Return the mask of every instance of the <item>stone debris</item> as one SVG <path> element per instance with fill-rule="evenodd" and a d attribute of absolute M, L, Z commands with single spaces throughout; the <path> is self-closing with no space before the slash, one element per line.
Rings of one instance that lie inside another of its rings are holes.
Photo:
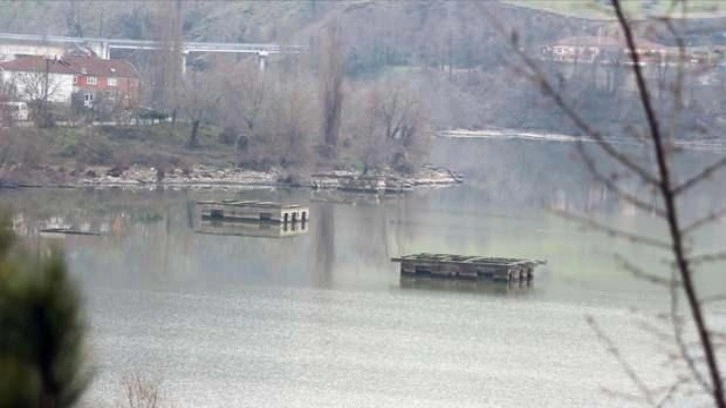
<path fill-rule="evenodd" d="M 344 172 L 338 171 L 323 173 L 318 173 L 311 176 L 309 186 L 315 189 L 334 189 L 367 192 L 404 192 L 418 186 L 446 186 L 458 184 L 463 181 L 463 176 L 448 169 L 440 167 L 427 166 L 421 169 L 417 174 L 407 177 L 396 174 L 390 171 L 383 171 L 363 176 L 357 173 L 348 171 Z"/>
<path fill-rule="evenodd" d="M 371 193 L 397 193 L 407 191 L 420 186 L 446 186 L 461 183 L 463 178 L 456 173 L 445 168 L 427 166 L 413 176 L 402 176 L 390 170 L 371 172 L 364 176 L 358 172 L 349 170 L 338 170 L 307 175 L 288 173 L 279 168 L 266 171 L 258 171 L 235 168 L 213 168 L 201 165 L 185 168 L 160 169 L 135 165 L 127 168 L 95 166 L 69 171 L 48 167 L 29 172 L 19 170 L 14 174 L 10 174 L 4 184 L 10 186 L 12 181 L 21 186 L 101 187 L 188 188 L 208 188 L 256 186 L 289 186 L 352 191 Z"/>

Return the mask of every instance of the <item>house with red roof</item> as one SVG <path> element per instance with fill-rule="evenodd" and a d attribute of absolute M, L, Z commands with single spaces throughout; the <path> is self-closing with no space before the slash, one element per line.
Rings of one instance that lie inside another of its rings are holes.
<path fill-rule="evenodd" d="M 123 60 L 105 60 L 93 56 L 52 59 L 36 56 L 28 56 L 0 63 L 0 78 L 5 88 L 18 99 L 29 101 L 48 100 L 49 102 L 70 104 L 76 94 L 85 107 L 91 107 L 99 100 L 110 101 L 126 108 L 137 106 L 139 101 L 140 81 L 137 70 L 130 62 Z"/>
<path fill-rule="evenodd" d="M 621 63 L 629 61 L 629 51 L 624 39 L 619 36 L 612 36 L 599 35 L 595 36 L 582 36 L 565 38 L 547 46 L 542 49 L 543 56 L 554 61 L 573 63 Z M 666 46 L 643 39 L 638 39 L 636 51 L 644 63 L 664 61 L 668 56 L 670 51 Z"/>
<path fill-rule="evenodd" d="M 82 95 L 85 106 L 92 106 L 94 102 L 101 98 L 115 102 L 126 108 L 138 106 L 139 101 L 140 83 L 139 75 L 136 69 L 129 61 L 114 59 L 107 60 L 94 57 L 71 57 L 63 60 L 76 70 L 76 75 L 73 80 L 74 92 Z"/>

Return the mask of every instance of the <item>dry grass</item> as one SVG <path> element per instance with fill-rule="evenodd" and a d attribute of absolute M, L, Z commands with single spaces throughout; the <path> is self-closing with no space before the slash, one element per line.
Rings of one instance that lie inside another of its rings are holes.
<path fill-rule="evenodd" d="M 173 405 L 164 400 L 162 392 L 162 382 L 157 379 L 153 379 L 145 377 L 137 372 L 133 372 L 123 376 L 121 380 L 121 384 L 123 388 L 123 401 L 116 406 L 119 408 L 153 408 L 172 407 Z"/>

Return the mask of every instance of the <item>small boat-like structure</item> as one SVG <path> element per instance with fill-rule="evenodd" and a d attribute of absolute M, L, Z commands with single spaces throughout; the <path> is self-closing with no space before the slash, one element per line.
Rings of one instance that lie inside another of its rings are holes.
<path fill-rule="evenodd" d="M 486 280 L 508 282 L 527 282 L 533 279 L 535 266 L 543 265 L 546 261 L 511 258 L 502 258 L 494 257 L 420 253 L 402 256 L 397 258 L 392 258 L 392 261 L 401 263 L 400 270 L 402 276 L 428 277 L 437 278 L 481 280 Z"/>
<path fill-rule="evenodd" d="M 99 236 L 103 234 L 101 232 L 93 231 L 89 231 L 70 228 L 62 227 L 58 228 L 46 228 L 38 230 L 41 237 L 61 237 L 69 235 L 86 236 Z"/>

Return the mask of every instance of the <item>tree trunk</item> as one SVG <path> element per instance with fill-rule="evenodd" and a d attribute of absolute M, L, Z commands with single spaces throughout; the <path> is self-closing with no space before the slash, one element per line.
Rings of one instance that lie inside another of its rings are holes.
<path fill-rule="evenodd" d="M 188 144 L 190 148 L 195 148 L 199 146 L 198 137 L 198 129 L 200 124 L 200 120 L 196 119 L 192 121 L 192 127 L 189 142 Z"/>

